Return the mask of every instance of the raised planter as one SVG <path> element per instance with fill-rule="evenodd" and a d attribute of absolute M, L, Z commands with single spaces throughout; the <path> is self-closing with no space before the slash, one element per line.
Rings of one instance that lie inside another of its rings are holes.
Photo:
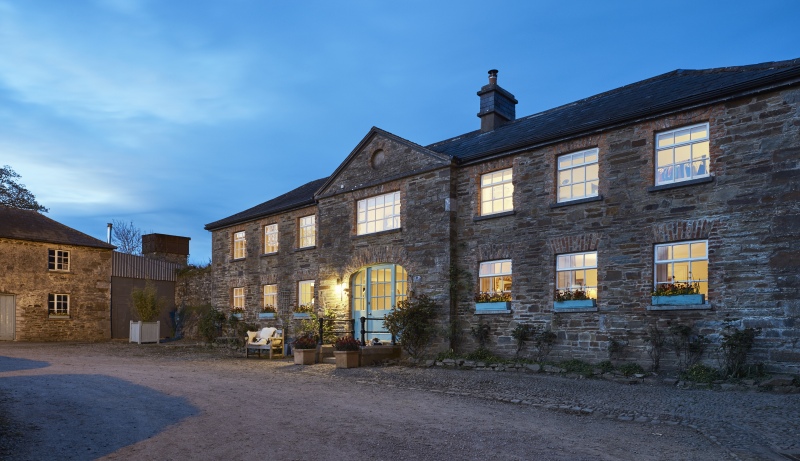
<path fill-rule="evenodd" d="M 333 351 L 336 362 L 336 368 L 354 368 L 359 367 L 360 357 L 360 351 Z"/>
<path fill-rule="evenodd" d="M 584 310 L 592 310 L 596 309 L 596 299 L 587 299 L 585 300 L 576 300 L 558 301 L 554 301 L 553 307 L 555 311 Z"/>
<path fill-rule="evenodd" d="M 294 349 L 294 363 L 301 365 L 311 365 L 315 363 L 317 352 L 317 348 L 313 349 Z"/>
<path fill-rule="evenodd" d="M 276 315 L 274 312 L 260 312 L 262 313 L 258 313 L 258 318 L 261 319 L 275 319 Z"/>
<path fill-rule="evenodd" d="M 651 304 L 655 306 L 662 305 L 682 306 L 687 305 L 698 305 L 705 304 L 705 294 L 692 294 L 690 295 L 657 296 L 652 296 L 651 300 Z"/>
<path fill-rule="evenodd" d="M 293 318 L 296 319 L 310 319 L 310 313 L 305 313 L 294 312 L 293 314 Z"/>
<path fill-rule="evenodd" d="M 130 321 L 129 342 L 134 342 L 139 344 L 146 343 L 159 343 L 160 337 L 160 321 L 152 322 Z"/>
<path fill-rule="evenodd" d="M 502 301 L 500 302 L 476 302 L 476 313 L 506 313 L 510 312 L 511 301 Z"/>

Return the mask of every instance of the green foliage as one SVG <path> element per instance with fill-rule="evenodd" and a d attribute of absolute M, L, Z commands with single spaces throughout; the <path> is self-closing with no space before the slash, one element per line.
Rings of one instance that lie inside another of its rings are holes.
<path fill-rule="evenodd" d="M 651 367 L 652 371 L 657 372 L 660 367 L 661 354 L 665 348 L 666 340 L 666 334 L 654 324 L 648 327 L 646 334 L 643 339 L 648 344 L 647 353 L 651 360 Z"/>
<path fill-rule="evenodd" d="M 520 352 L 525 346 L 527 341 L 531 339 L 536 329 L 533 325 L 528 324 L 518 323 L 512 332 L 512 336 L 516 342 L 516 351 L 515 356 L 518 357 Z"/>
<path fill-rule="evenodd" d="M 131 298 L 134 311 L 140 320 L 144 322 L 149 322 L 156 321 L 159 317 L 161 310 L 165 303 L 164 298 L 159 298 L 155 285 L 149 280 L 147 280 L 143 289 L 138 288 L 134 288 L 131 293 Z"/>
<path fill-rule="evenodd" d="M 536 352 L 535 359 L 538 363 L 544 361 L 551 351 L 557 339 L 557 335 L 553 332 L 541 326 L 536 328 L 536 330 L 533 334 L 533 344 Z"/>
<path fill-rule="evenodd" d="M 309 336 L 314 338 L 318 337 L 319 325 L 317 317 L 314 313 L 311 313 L 308 319 L 303 319 L 296 323 L 295 335 L 299 337 L 300 336 Z"/>
<path fill-rule="evenodd" d="M 302 304 L 293 308 L 293 312 L 298 313 L 307 313 L 311 314 L 314 310 L 314 306 L 311 304 Z"/>
<path fill-rule="evenodd" d="M 594 367 L 590 364 L 581 360 L 576 359 L 572 359 L 560 363 L 559 366 L 564 369 L 569 373 L 577 373 L 588 377 L 592 375 Z"/>
<path fill-rule="evenodd" d="M 729 325 L 723 330 L 720 348 L 722 363 L 722 372 L 725 376 L 734 377 L 743 377 L 749 372 L 746 366 L 747 356 L 753 346 L 755 337 L 759 333 L 753 328 L 747 328 L 741 330 Z"/>
<path fill-rule="evenodd" d="M 568 301 L 573 300 L 585 300 L 590 299 L 587 292 L 582 287 L 571 290 L 568 289 L 564 290 L 556 290 L 554 299 L 558 302 Z"/>
<path fill-rule="evenodd" d="M 454 359 L 459 358 L 459 355 L 455 353 L 455 352 L 452 348 L 447 351 L 441 352 L 437 354 L 436 359 L 436 361 L 441 361 L 447 359 Z"/>
<path fill-rule="evenodd" d="M 336 342 L 338 337 L 336 327 L 337 314 L 335 310 L 329 308 L 325 308 L 323 312 L 323 320 L 322 331 L 323 343 L 328 344 Z"/>
<path fill-rule="evenodd" d="M 485 292 L 481 292 L 475 295 L 475 302 L 479 303 L 494 302 L 504 302 L 511 301 L 511 294 L 508 292 L 497 292 L 491 293 Z"/>
<path fill-rule="evenodd" d="M 211 305 L 207 304 L 206 305 L 198 306 L 197 310 L 200 314 L 200 319 L 198 323 L 198 332 L 203 339 L 208 343 L 213 342 L 215 338 L 220 337 L 222 327 L 225 322 L 226 318 L 224 313 L 214 308 Z"/>
<path fill-rule="evenodd" d="M 425 295 L 420 295 L 398 302 L 394 311 L 387 314 L 383 323 L 385 328 L 398 340 L 402 348 L 414 359 L 418 359 L 435 336 L 437 331 L 434 322 L 438 305 L 429 297 Z"/>
<path fill-rule="evenodd" d="M 635 374 L 643 374 L 645 371 L 642 366 L 636 363 L 626 363 L 619 366 L 618 369 L 623 375 L 627 377 L 631 376 Z"/>
<path fill-rule="evenodd" d="M 471 330 L 472 336 L 477 340 L 479 345 L 479 349 L 485 349 L 489 339 L 490 333 L 490 326 L 488 323 L 484 323 L 482 319 L 480 319 L 478 324 L 476 327 L 472 327 Z"/>
<path fill-rule="evenodd" d="M 604 373 L 612 372 L 614 370 L 614 366 L 610 360 L 604 360 L 597 364 L 597 369 L 598 368 Z"/>
<path fill-rule="evenodd" d="M 695 363 L 687 368 L 681 375 L 682 378 L 691 381 L 699 383 L 710 383 L 721 378 L 719 372 L 713 368 L 700 363 Z"/>
<path fill-rule="evenodd" d="M 670 337 L 669 342 L 679 361 L 678 368 L 682 371 L 687 369 L 698 362 L 702 357 L 710 341 L 703 335 L 695 334 L 689 325 L 672 325 L 669 329 Z"/>
<path fill-rule="evenodd" d="M 699 282 L 694 282 L 690 283 L 676 282 L 677 283 L 663 284 L 659 284 L 656 288 L 656 290 L 652 292 L 652 296 L 667 296 L 688 295 L 699 294 Z"/>
<path fill-rule="evenodd" d="M 492 352 L 485 348 L 478 348 L 478 349 L 466 355 L 467 360 L 479 361 L 489 363 L 500 363 L 505 361 L 498 357 L 491 353 Z"/>

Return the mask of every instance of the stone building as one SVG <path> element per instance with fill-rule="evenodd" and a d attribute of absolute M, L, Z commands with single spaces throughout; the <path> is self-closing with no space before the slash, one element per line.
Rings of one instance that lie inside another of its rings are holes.
<path fill-rule="evenodd" d="M 799 371 L 800 252 L 793 248 L 800 234 L 800 59 L 746 66 L 671 72 L 526 117 L 516 118 L 514 95 L 497 85 L 497 71 L 489 72 L 489 83 L 480 89 L 480 129 L 424 147 L 374 127 L 329 177 L 310 182 L 286 194 L 206 226 L 213 236 L 214 305 L 221 308 L 244 307 L 250 319 L 265 302 L 286 311 L 301 303 L 336 308 L 345 316 L 379 317 L 412 292 L 432 295 L 442 306 L 440 319 L 451 331 L 448 345 L 464 352 L 476 347 L 470 332 L 478 323 L 489 324 L 489 348 L 499 355 L 512 355 L 516 349 L 510 332 L 520 323 L 539 325 L 558 334 L 552 358 L 576 358 L 596 362 L 608 359 L 611 349 L 622 359 L 647 364 L 647 333 L 682 324 L 716 342 L 725 326 L 760 328 L 753 356 L 774 370 Z M 694 285 L 702 296 L 654 298 L 651 292 L 678 284 Z M 590 299 L 583 302 L 555 302 L 556 293 L 582 291 Z M 478 293 L 495 302 L 476 303 Z"/>
<path fill-rule="evenodd" d="M 111 326 L 110 319 L 112 252 L 115 247 L 57 222 L 37 212 L 0 206 L 0 311 L 0 340 L 41 341 L 98 341 L 110 339 Z"/>

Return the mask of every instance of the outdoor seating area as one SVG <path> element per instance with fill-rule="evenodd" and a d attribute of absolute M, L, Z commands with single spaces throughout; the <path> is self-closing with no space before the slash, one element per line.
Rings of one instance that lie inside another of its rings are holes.
<path fill-rule="evenodd" d="M 257 331 L 248 331 L 245 345 L 246 357 L 249 357 L 251 351 L 258 351 L 259 358 L 264 350 L 268 351 L 270 360 L 276 355 L 283 355 L 284 345 L 284 334 L 282 329 L 277 329 L 273 327 L 267 327 Z"/>

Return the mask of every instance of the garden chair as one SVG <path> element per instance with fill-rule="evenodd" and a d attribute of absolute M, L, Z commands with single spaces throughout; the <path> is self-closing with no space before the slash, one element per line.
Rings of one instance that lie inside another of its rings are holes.
<path fill-rule="evenodd" d="M 269 358 L 272 359 L 274 354 L 283 355 L 284 339 L 283 330 L 271 327 L 267 327 L 257 331 L 248 331 L 245 345 L 246 351 L 246 356 L 248 358 L 251 350 L 258 350 L 259 358 L 263 350 L 269 351 Z"/>

